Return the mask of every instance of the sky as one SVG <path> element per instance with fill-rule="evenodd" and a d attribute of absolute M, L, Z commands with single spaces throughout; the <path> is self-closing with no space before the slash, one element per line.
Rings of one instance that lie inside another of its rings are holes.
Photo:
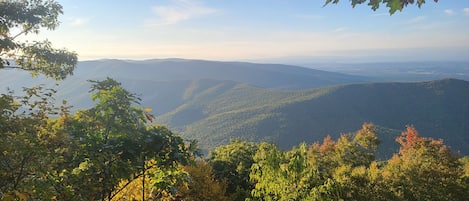
<path fill-rule="evenodd" d="M 391 16 L 383 4 L 377 11 L 373 11 L 365 4 L 352 8 L 349 0 L 343 0 L 336 5 L 332 4 L 323 7 L 324 0 L 151 0 L 57 0 L 63 7 L 64 14 L 60 16 L 61 25 L 54 31 L 43 30 L 36 36 L 24 36 L 24 40 L 37 40 L 48 39 L 58 48 L 65 48 L 77 52 L 80 60 L 107 59 L 132 59 L 136 60 L 149 59 L 176 58 L 230 61 L 244 61 L 283 62 L 294 61 L 317 62 L 362 62 L 401 61 L 469 61 L 469 0 L 440 0 L 437 4 L 430 0 L 419 9 L 414 4 Z"/>

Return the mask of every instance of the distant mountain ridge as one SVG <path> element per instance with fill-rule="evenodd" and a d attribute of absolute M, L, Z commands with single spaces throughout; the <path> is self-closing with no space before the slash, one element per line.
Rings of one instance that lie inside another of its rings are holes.
<path fill-rule="evenodd" d="M 90 108 L 93 104 L 88 93 L 90 85 L 86 80 L 101 80 L 109 76 L 123 83 L 124 87 L 142 98 L 142 107 L 152 107 L 157 123 L 167 125 L 188 139 L 198 139 L 202 148 L 207 149 L 226 143 L 232 138 L 259 141 L 263 140 L 276 143 L 283 148 L 288 148 L 301 142 L 309 143 L 320 140 L 328 134 L 336 138 L 339 134 L 358 130 L 363 122 L 373 122 L 378 126 L 383 143 L 383 152 L 395 148 L 394 138 L 409 124 L 413 124 L 423 135 L 441 138 L 455 150 L 459 150 L 464 154 L 469 154 L 469 133 L 467 132 L 469 123 L 469 82 L 455 79 L 446 79 L 427 82 L 404 82 L 369 83 L 376 78 L 326 72 L 294 66 L 273 64 L 258 64 L 238 62 L 219 62 L 177 59 L 139 61 L 105 60 L 80 62 L 73 76 L 59 83 L 58 87 L 53 86 L 55 82 L 41 77 L 33 80 L 27 72 L 14 70 L 0 70 L 0 85 L 19 91 L 22 86 L 31 86 L 43 83 L 59 90 L 57 101 L 65 99 L 76 109 Z"/>
<path fill-rule="evenodd" d="M 279 64 L 262 64 L 242 62 L 228 62 L 197 60 L 173 59 L 163 59 L 161 60 L 127 61 L 121 60 L 108 60 L 88 61 L 80 62 L 75 75 L 77 76 L 96 77 L 105 75 L 110 77 L 130 79 L 160 81 L 183 80 L 211 79 L 220 80 L 229 80 L 266 88 L 289 89 L 301 89 L 314 88 L 342 84 L 362 82 L 368 81 L 367 77 L 335 73 L 296 66 Z"/>

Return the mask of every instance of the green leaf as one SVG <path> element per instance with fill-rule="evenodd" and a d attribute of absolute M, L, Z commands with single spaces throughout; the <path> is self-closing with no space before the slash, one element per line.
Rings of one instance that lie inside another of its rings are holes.
<path fill-rule="evenodd" d="M 338 0 L 326 0 L 325 5 L 324 3 L 323 7 L 327 5 L 332 2 L 334 4 L 336 4 L 340 1 Z"/>
<path fill-rule="evenodd" d="M 402 11 L 403 5 L 403 3 L 399 0 L 390 0 L 389 2 L 388 0 L 387 7 L 389 7 L 389 12 L 392 16 L 397 10 Z"/>
<path fill-rule="evenodd" d="M 357 4 L 361 4 L 367 1 L 365 0 L 351 0 L 352 7 L 353 7 L 354 9 Z"/>
<path fill-rule="evenodd" d="M 383 0 L 370 0 L 370 2 L 368 4 L 374 12 L 375 11 L 379 8 L 379 6 L 382 1 Z"/>
<path fill-rule="evenodd" d="M 425 0 L 418 0 L 417 3 L 418 7 L 420 8 L 425 2 Z"/>

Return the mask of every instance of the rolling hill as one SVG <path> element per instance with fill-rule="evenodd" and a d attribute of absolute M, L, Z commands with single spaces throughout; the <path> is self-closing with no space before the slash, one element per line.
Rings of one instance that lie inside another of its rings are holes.
<path fill-rule="evenodd" d="M 80 62 L 74 75 L 61 82 L 56 87 L 54 81 L 40 77 L 34 79 L 26 72 L 14 70 L 1 70 L 0 75 L 0 85 L 19 91 L 21 87 L 42 84 L 58 89 L 57 100 L 67 99 L 74 109 L 88 108 L 93 105 L 88 93 L 90 84 L 86 80 L 97 80 L 111 77 L 122 83 L 125 88 L 139 95 L 142 99 L 142 107 L 152 107 L 158 124 L 165 124 L 188 139 L 197 139 L 203 149 L 207 150 L 219 145 L 227 143 L 230 139 L 239 137 L 246 140 L 275 142 L 282 148 L 289 148 L 301 142 L 309 143 L 320 140 L 329 133 L 335 139 L 339 134 L 358 130 L 363 122 L 373 122 L 378 126 L 380 137 L 383 141 L 381 148 L 383 155 L 396 149 L 394 139 L 408 124 L 412 124 L 425 136 L 444 139 L 446 144 L 465 155 L 469 154 L 469 135 L 468 131 L 469 119 L 469 82 L 455 79 L 447 79 L 423 82 L 401 82 L 370 83 L 374 78 L 327 72 L 293 66 L 272 64 L 259 64 L 236 62 L 217 62 L 194 60 L 168 59 L 139 61 L 105 60 Z"/>
<path fill-rule="evenodd" d="M 122 78 L 130 80 L 141 80 L 162 81 L 185 80 L 209 79 L 224 80 L 229 80 L 267 88 L 290 89 L 304 89 L 320 87 L 341 84 L 364 82 L 368 81 L 368 78 L 361 76 L 354 76 L 340 73 L 336 73 L 297 66 L 277 64 L 263 64 L 240 62 L 227 62 L 196 60 L 173 59 L 135 61 L 113 60 L 104 60 L 80 62 L 77 70 L 75 76 L 94 77 L 100 78 L 104 75 L 118 79 Z"/>
<path fill-rule="evenodd" d="M 396 145 L 393 140 L 405 126 L 412 124 L 425 136 L 444 139 L 446 143 L 465 154 L 469 153 L 467 146 L 469 142 L 469 135 L 467 131 L 469 123 L 469 82 L 452 79 L 445 79 L 428 82 L 406 83 L 380 83 L 347 85 L 308 90 L 294 91 L 276 90 L 260 88 L 238 83 L 208 80 L 200 80 L 189 85 L 187 89 L 199 92 L 192 98 L 173 110 L 158 117 L 157 121 L 167 125 L 181 133 L 184 137 L 199 140 L 203 148 L 211 148 L 228 142 L 230 138 L 240 137 L 247 140 L 275 142 L 282 148 L 289 148 L 301 142 L 309 143 L 321 140 L 327 133 L 336 138 L 340 134 L 358 130 L 363 122 L 374 122 L 382 132 L 383 144 L 386 149 Z"/>
<path fill-rule="evenodd" d="M 83 61 L 78 63 L 73 75 L 62 81 L 55 87 L 55 81 L 41 76 L 32 78 L 28 72 L 14 69 L 12 70 L 4 69 L 0 71 L 0 92 L 6 92 L 7 87 L 19 93 L 23 88 L 41 84 L 58 89 L 57 99 L 67 99 L 76 109 L 89 107 L 93 104 L 87 93 L 91 84 L 86 80 L 102 80 L 108 77 L 115 79 L 122 83 L 126 88 L 139 95 L 145 100 L 144 104 L 154 105 L 153 101 L 157 98 L 158 105 L 154 110 L 158 115 L 168 112 L 188 100 L 187 94 L 183 97 L 179 92 L 189 86 L 193 80 L 207 79 L 237 82 L 259 87 L 275 89 L 292 89 L 297 90 L 353 83 L 362 83 L 370 81 L 367 77 L 335 73 L 296 66 L 276 64 L 261 64 L 241 62 L 226 62 L 177 59 L 156 59 L 143 61 L 123 60 L 105 60 Z"/>

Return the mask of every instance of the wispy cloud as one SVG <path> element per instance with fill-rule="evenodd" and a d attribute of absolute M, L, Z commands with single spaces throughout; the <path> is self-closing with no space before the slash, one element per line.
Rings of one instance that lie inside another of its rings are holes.
<path fill-rule="evenodd" d="M 404 28 L 408 31 L 412 32 L 416 31 L 418 32 L 428 30 L 435 30 L 439 29 L 445 25 L 440 22 L 441 21 L 436 21 L 428 20 L 428 17 L 424 16 L 419 16 L 412 18 L 407 20 L 407 21 L 402 22 L 402 28 Z"/>
<path fill-rule="evenodd" d="M 91 18 L 75 17 L 68 19 L 70 25 L 75 26 L 82 26 L 88 24 L 91 19 Z"/>
<path fill-rule="evenodd" d="M 347 30 L 347 27 L 339 27 L 335 29 L 332 31 L 334 33 L 343 32 Z"/>
<path fill-rule="evenodd" d="M 146 24 L 151 26 L 168 25 L 176 24 L 182 21 L 190 20 L 190 19 L 202 16 L 213 14 L 219 11 L 216 9 L 204 6 L 197 2 L 192 0 L 172 0 L 172 4 L 163 6 L 156 6 L 152 8 L 153 13 L 158 17 L 155 19 L 147 20 Z"/>
<path fill-rule="evenodd" d="M 424 16 L 419 16 L 415 17 L 411 19 L 410 19 L 406 22 L 409 24 L 415 24 L 423 21 L 427 18 Z"/>
<path fill-rule="evenodd" d="M 316 20 L 323 19 L 326 17 L 322 15 L 312 14 L 297 14 L 292 17 L 294 17 L 299 19 L 308 20 Z"/>
<path fill-rule="evenodd" d="M 381 13 L 374 13 L 370 15 L 372 16 L 389 16 L 391 15 L 387 12 L 383 12 Z"/>
<path fill-rule="evenodd" d="M 443 11 L 445 12 L 444 13 L 448 15 L 454 15 L 454 11 L 451 9 L 447 9 Z"/>
<path fill-rule="evenodd" d="M 463 11 L 466 15 L 469 15 L 469 8 L 464 8 Z"/>

